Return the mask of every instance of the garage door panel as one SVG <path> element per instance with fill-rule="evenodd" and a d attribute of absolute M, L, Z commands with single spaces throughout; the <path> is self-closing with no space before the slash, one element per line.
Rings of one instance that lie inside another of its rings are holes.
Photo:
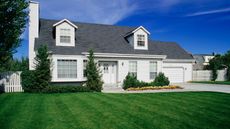
<path fill-rule="evenodd" d="M 175 83 L 185 82 L 184 81 L 184 72 L 183 68 L 179 67 L 165 67 L 164 66 L 163 71 L 166 77 L 168 77 L 170 82 Z"/>

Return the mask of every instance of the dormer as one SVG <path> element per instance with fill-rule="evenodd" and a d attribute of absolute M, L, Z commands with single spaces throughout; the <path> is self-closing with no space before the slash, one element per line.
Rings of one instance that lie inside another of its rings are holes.
<path fill-rule="evenodd" d="M 135 48 L 133 49 L 148 50 L 148 35 L 150 35 L 150 33 L 142 26 L 139 27 L 134 30 L 130 32 L 125 36 L 126 38 L 130 44 L 131 45 Z"/>
<path fill-rule="evenodd" d="M 75 44 L 75 29 L 79 28 L 78 27 L 68 20 L 66 19 L 64 19 L 58 22 L 53 25 L 55 32 L 56 46 L 73 46 L 74 48 Z"/>

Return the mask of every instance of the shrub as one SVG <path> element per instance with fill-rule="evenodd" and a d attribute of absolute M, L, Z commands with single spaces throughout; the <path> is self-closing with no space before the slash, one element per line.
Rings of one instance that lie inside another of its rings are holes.
<path fill-rule="evenodd" d="M 139 82 L 136 77 L 131 75 L 132 74 L 128 74 L 125 78 L 123 82 L 123 89 L 126 89 L 132 87 L 137 87 Z"/>
<path fill-rule="evenodd" d="M 167 77 L 165 77 L 163 73 L 159 73 L 158 75 L 153 82 L 148 83 L 148 82 L 141 81 L 137 80 L 137 78 L 136 77 L 129 74 L 126 77 L 123 82 L 123 89 L 125 89 L 125 90 L 129 88 L 135 88 L 139 87 L 137 88 L 152 86 L 165 86 L 169 85 L 170 82 L 169 81 Z"/>
<path fill-rule="evenodd" d="M 167 77 L 165 77 L 164 73 L 159 73 L 155 79 L 154 81 L 154 85 L 157 86 L 164 86 L 169 85 L 170 82 L 169 81 Z"/>
<path fill-rule="evenodd" d="M 2 85 L 0 85 L 0 94 L 3 93 L 4 93 L 4 86 Z"/>
<path fill-rule="evenodd" d="M 51 85 L 53 86 L 48 86 L 41 91 L 44 93 L 67 93 L 82 92 L 89 92 L 91 91 L 89 87 L 81 86 L 67 86 L 69 85 L 63 86 L 57 86 Z"/>
<path fill-rule="evenodd" d="M 21 74 L 21 83 L 23 88 L 25 92 L 36 92 L 40 90 L 36 88 L 36 79 L 34 75 L 34 71 L 33 71 L 25 70 L 27 71 L 23 71 Z"/>

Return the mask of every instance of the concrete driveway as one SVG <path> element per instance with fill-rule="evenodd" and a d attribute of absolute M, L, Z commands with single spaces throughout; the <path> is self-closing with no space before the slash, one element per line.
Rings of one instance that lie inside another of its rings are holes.
<path fill-rule="evenodd" d="M 179 92 L 196 91 L 206 91 L 217 92 L 230 93 L 230 85 L 225 85 L 213 84 L 209 84 L 193 83 L 178 83 L 176 84 L 171 84 L 173 85 L 177 85 L 183 87 L 183 89 L 176 89 L 170 90 L 172 89 L 155 90 L 151 90 L 137 91 L 126 91 L 124 90 L 120 87 L 104 87 L 103 91 L 101 92 L 108 93 L 150 93 L 167 92 Z"/>
<path fill-rule="evenodd" d="M 193 83 L 182 83 L 178 84 L 174 84 L 180 86 L 184 88 L 184 90 L 189 91 L 208 91 L 219 92 L 230 93 L 230 85 L 226 85 L 214 84 L 209 84 Z"/>

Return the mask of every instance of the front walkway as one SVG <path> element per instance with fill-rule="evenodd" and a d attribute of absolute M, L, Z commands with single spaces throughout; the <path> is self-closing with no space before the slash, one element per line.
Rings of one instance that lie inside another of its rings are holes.
<path fill-rule="evenodd" d="M 217 92 L 230 93 L 230 85 L 226 85 L 212 84 L 206 84 L 190 83 L 180 83 L 176 84 L 173 85 L 177 85 L 183 87 L 183 89 L 171 89 L 155 90 L 151 90 L 135 91 L 126 91 L 124 90 L 120 87 L 104 87 L 102 92 L 107 93 L 151 93 L 168 92 L 179 92 L 196 91 L 206 91 Z"/>

